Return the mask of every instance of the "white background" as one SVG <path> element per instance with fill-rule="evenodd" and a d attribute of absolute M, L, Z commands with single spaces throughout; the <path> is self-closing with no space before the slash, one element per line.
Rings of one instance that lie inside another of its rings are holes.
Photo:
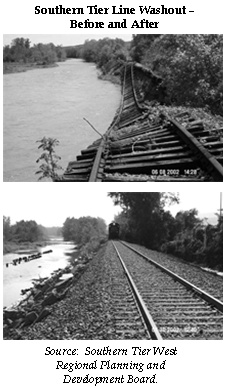
<path fill-rule="evenodd" d="M 226 1 L 209 2 L 203 1 L 151 1 L 137 2 L 123 1 L 119 2 L 65 1 L 8 1 L 1 4 L 1 26 L 2 34 L 21 34 L 26 33 L 41 34 L 91 34 L 91 39 L 95 33 L 108 34 L 112 33 L 121 34 L 158 33 L 208 33 L 224 34 L 224 48 L 226 44 L 226 37 L 225 32 L 227 28 Z M 97 357 L 83 357 L 85 346 L 98 347 L 107 346 L 107 341 L 1 341 L 1 365 L 4 387 L 45 387 L 49 386 L 62 387 L 62 382 L 64 371 L 55 371 L 56 360 L 61 358 L 53 356 L 44 356 L 46 345 L 55 348 L 79 348 L 80 356 L 80 361 L 93 361 Z M 177 345 L 178 355 L 165 357 L 167 361 L 166 371 L 157 371 L 157 387 L 171 387 L 182 388 L 207 386 L 207 388 L 222 387 L 226 386 L 225 375 L 226 377 L 225 365 L 227 342 L 226 330 L 224 328 L 224 341 L 168 341 L 160 342 L 159 346 L 173 347 Z M 185 5 L 187 9 L 196 11 L 185 15 L 148 15 L 141 16 L 139 12 L 132 16 L 116 15 L 93 16 L 89 15 L 34 15 L 34 6 L 52 7 L 60 4 L 66 7 L 84 7 L 96 4 L 100 7 L 117 6 L 121 4 L 125 7 L 135 7 L 138 11 L 138 5 L 150 5 L 158 8 L 162 3 L 167 7 L 181 7 Z M 67 200 L 67 190 L 96 191 L 185 191 L 191 193 L 199 191 L 205 193 L 205 201 L 207 201 L 207 193 L 211 191 L 224 193 L 224 203 L 226 196 L 226 190 L 223 183 L 209 183 L 191 184 L 185 183 L 177 184 L 156 183 L 156 188 L 153 183 L 139 184 L 113 184 L 109 183 L 100 185 L 96 184 L 83 184 L 59 185 L 58 191 L 62 196 L 63 200 Z M 134 29 L 117 30 L 103 29 L 99 31 L 69 28 L 71 18 L 81 21 L 87 18 L 106 22 L 127 19 L 128 26 L 135 20 L 146 18 L 152 21 L 159 21 L 159 28 L 150 30 Z M 35 205 L 40 193 L 50 188 L 50 183 L 44 183 L 40 185 L 36 183 L 17 183 L 15 188 L 15 184 L 7 183 L 1 183 L 1 191 L 6 193 L 14 189 L 15 199 L 20 207 L 20 195 L 29 186 L 35 194 L 29 199 Z M 123 348 L 128 347 L 129 351 L 134 342 L 126 341 L 113 341 L 108 344 L 113 348 L 119 347 Z M 148 341 L 136 341 L 133 345 L 148 348 L 159 345 Z M 150 358 L 145 359 L 128 357 L 136 362 L 151 362 Z M 225 240 L 224 257 L 224 272 L 226 275 L 226 242 Z M 76 357 L 64 357 L 65 362 L 74 362 Z M 163 361 L 164 356 L 151 360 L 155 362 Z M 2 215 L 4 214 L 4 203 L 1 203 Z M 226 85 L 226 74 L 224 74 L 224 85 Z M 226 149 L 226 137 L 223 145 Z M 118 361 L 113 356 L 112 361 Z M 4 197 L 7 202 L 7 193 Z M 224 126 L 226 129 L 226 116 Z M 226 52 L 224 58 L 226 62 Z"/>

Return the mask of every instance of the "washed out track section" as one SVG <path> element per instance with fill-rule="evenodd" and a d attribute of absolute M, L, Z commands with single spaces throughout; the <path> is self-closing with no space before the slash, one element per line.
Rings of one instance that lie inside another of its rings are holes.
<path fill-rule="evenodd" d="M 203 123 L 191 117 L 187 118 L 187 124 L 183 126 L 178 120 L 172 118 L 161 112 L 159 116 L 154 118 L 149 108 L 139 103 L 140 99 L 135 80 L 135 72 L 140 73 L 139 68 L 144 73 L 151 73 L 138 64 L 128 63 L 124 66 L 124 73 L 122 85 L 122 96 L 120 105 L 110 126 L 104 136 L 79 154 L 75 161 L 70 162 L 63 176 L 62 180 L 66 182 L 75 181 L 95 181 L 99 182 L 112 181 L 198 181 L 223 181 L 223 145 L 218 134 L 205 129 Z M 152 79 L 157 78 L 151 74 Z"/>
<path fill-rule="evenodd" d="M 209 302 L 204 300 L 200 294 L 194 291 L 188 289 L 181 283 L 140 256 L 131 250 L 120 242 L 115 242 L 115 245 L 125 264 L 138 290 L 153 319 L 153 320 L 163 339 L 218 339 L 222 339 L 223 335 L 223 316 L 219 306 L 215 307 L 210 300 Z"/>

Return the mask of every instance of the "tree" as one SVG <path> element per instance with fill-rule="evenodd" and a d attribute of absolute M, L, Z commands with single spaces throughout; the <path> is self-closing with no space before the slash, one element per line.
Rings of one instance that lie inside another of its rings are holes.
<path fill-rule="evenodd" d="M 160 34 L 140 34 L 138 35 L 134 35 L 132 36 L 131 47 L 130 53 L 133 60 L 137 62 L 141 62 L 145 54 L 146 51 L 150 49 L 151 44 L 155 41 L 154 40 L 160 36 Z"/>
<path fill-rule="evenodd" d="M 12 41 L 11 45 L 4 46 L 3 51 L 3 62 L 15 62 L 34 63 L 40 65 L 47 65 L 55 63 L 57 61 L 64 61 L 66 58 L 66 52 L 64 48 L 60 46 L 56 46 L 52 43 L 46 44 L 39 43 L 31 47 L 29 39 L 21 38 L 17 38 Z"/>
<path fill-rule="evenodd" d="M 163 78 L 163 85 L 166 89 L 167 101 L 180 105 L 190 105 L 196 107 L 208 107 L 214 113 L 222 115 L 222 106 L 223 64 L 223 35 L 185 34 L 178 35 L 174 34 L 171 35 L 167 34 L 160 36 L 151 43 L 150 47 L 144 50 L 144 54 L 141 59 L 142 63 L 149 67 Z"/>
<path fill-rule="evenodd" d="M 25 242 L 31 242 L 42 241 L 44 238 L 44 232 L 42 228 L 34 221 L 33 220 L 27 221 L 22 220 L 13 225 L 11 229 L 12 236 L 12 240 L 18 242 L 18 243 Z"/>
<path fill-rule="evenodd" d="M 62 232 L 65 241 L 73 241 L 80 247 L 85 246 L 89 251 L 91 250 L 93 251 L 98 249 L 101 243 L 105 241 L 107 234 L 107 230 L 106 225 L 103 219 L 99 218 L 87 217 L 80 217 L 79 219 L 71 218 L 67 218 L 63 225 Z"/>
<path fill-rule="evenodd" d="M 181 211 L 177 213 L 175 218 L 176 228 L 176 233 L 182 232 L 188 230 L 188 231 L 193 230 L 193 228 L 197 225 L 201 224 L 203 222 L 197 217 L 198 215 L 198 210 L 194 208 L 187 211 Z"/>
<path fill-rule="evenodd" d="M 168 224 L 168 218 L 164 209 L 165 204 L 178 202 L 178 195 L 171 193 L 163 193 L 159 192 L 147 193 L 131 193 L 116 192 L 107 194 L 113 199 L 115 205 L 120 205 L 123 209 L 123 214 L 122 219 L 124 222 L 123 228 L 127 226 L 127 235 L 130 241 L 141 244 L 154 249 L 159 248 L 163 241 L 165 236 L 169 234 L 167 226 Z M 121 217 L 118 218 L 121 222 Z"/>
<path fill-rule="evenodd" d="M 117 62 L 121 60 L 126 60 L 127 56 L 127 50 L 125 42 L 122 40 L 117 38 L 117 39 L 104 38 L 97 41 L 93 39 L 94 40 L 86 40 L 81 50 L 81 55 L 84 60 L 88 62 L 92 62 L 96 63 L 97 67 L 101 70 L 103 74 L 110 73 L 111 69 L 115 67 Z"/>
<path fill-rule="evenodd" d="M 27 62 L 30 55 L 30 43 L 29 39 L 27 39 L 20 37 L 22 38 L 15 38 L 12 43 L 11 46 L 10 50 L 11 58 L 14 62 L 21 62 L 19 61 Z"/>
<path fill-rule="evenodd" d="M 11 236 L 11 224 L 10 217 L 3 216 L 3 238 L 6 240 L 10 240 Z"/>
<path fill-rule="evenodd" d="M 57 47 L 55 48 L 58 61 L 65 61 L 67 57 L 65 49 L 60 45 L 57 45 L 59 46 L 55 46 Z"/>

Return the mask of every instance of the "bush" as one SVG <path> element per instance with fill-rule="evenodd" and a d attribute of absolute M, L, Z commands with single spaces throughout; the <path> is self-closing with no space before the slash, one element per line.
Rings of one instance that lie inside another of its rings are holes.
<path fill-rule="evenodd" d="M 221 35 L 186 34 L 180 35 L 168 35 L 162 35 L 152 41 L 150 47 L 145 50 L 142 59 L 142 63 L 151 68 L 152 70 L 163 78 L 163 84 L 166 89 L 167 99 L 167 103 L 174 103 L 178 105 L 188 105 L 196 107 L 208 107 L 212 113 L 222 115 L 223 111 L 223 49 L 223 36 Z"/>

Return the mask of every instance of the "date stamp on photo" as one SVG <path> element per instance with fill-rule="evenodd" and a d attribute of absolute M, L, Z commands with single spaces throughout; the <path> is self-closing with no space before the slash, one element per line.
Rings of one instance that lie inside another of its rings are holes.
<path fill-rule="evenodd" d="M 152 169 L 151 171 L 151 175 L 154 176 L 177 176 L 181 175 L 190 176 L 196 176 L 198 173 L 197 169 L 184 169 L 183 173 L 178 169 Z"/>

